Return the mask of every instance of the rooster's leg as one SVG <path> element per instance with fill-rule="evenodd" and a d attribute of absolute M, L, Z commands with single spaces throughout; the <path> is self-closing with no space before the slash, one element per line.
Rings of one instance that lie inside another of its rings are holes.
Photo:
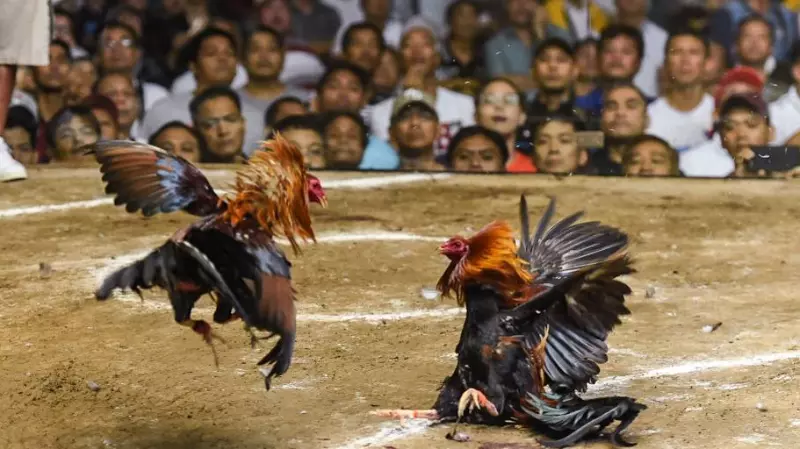
<path fill-rule="evenodd" d="M 214 333 L 209 323 L 203 320 L 198 320 L 188 319 L 180 322 L 179 324 L 189 327 L 195 332 L 201 335 L 206 343 L 211 347 L 216 367 L 219 367 L 217 352 L 213 342 L 214 338 L 224 343 L 225 341 L 218 335 Z"/>
<path fill-rule="evenodd" d="M 491 415 L 497 417 L 499 413 L 495 405 L 491 402 L 488 399 L 483 393 L 478 390 L 473 388 L 468 388 L 462 395 L 459 401 L 458 412 L 458 419 L 461 420 L 465 411 L 466 411 L 468 407 L 470 412 L 476 409 L 484 409 Z"/>

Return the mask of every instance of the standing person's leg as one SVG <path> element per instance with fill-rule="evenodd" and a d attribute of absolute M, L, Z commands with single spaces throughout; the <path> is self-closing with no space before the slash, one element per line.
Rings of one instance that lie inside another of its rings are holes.
<path fill-rule="evenodd" d="M 0 5 L 0 181 L 9 181 L 27 179 L 27 172 L 22 164 L 12 158 L 7 144 L 2 137 L 10 104 L 18 66 L 45 66 L 49 64 L 49 44 L 52 33 L 52 21 L 50 0 L 1 0 Z"/>

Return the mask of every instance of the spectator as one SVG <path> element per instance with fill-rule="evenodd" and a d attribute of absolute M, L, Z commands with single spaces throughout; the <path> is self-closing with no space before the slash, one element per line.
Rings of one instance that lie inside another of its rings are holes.
<path fill-rule="evenodd" d="M 81 147 L 95 143 L 100 139 L 100 126 L 89 108 L 81 105 L 61 108 L 46 125 L 46 139 L 49 153 L 58 161 L 63 161 L 82 158 Z"/>
<path fill-rule="evenodd" d="M 19 105 L 10 107 L 2 136 L 11 151 L 11 156 L 17 161 L 25 165 L 33 165 L 39 163 L 39 157 L 35 149 L 35 140 L 37 127 L 37 123 L 33 113 L 27 108 Z"/>
<path fill-rule="evenodd" d="M 590 93 L 582 97 L 577 97 L 575 103 L 581 108 L 594 115 L 599 115 L 602 107 L 603 90 L 614 84 L 622 82 L 627 83 L 632 82 L 641 65 L 644 49 L 644 44 L 641 33 L 637 28 L 621 24 L 614 24 L 609 26 L 602 32 L 598 46 L 599 85 Z"/>
<path fill-rule="evenodd" d="M 667 142 L 660 138 L 648 135 L 642 135 L 637 137 L 631 142 L 628 150 L 624 152 L 622 163 L 624 170 L 625 176 L 679 176 L 679 158 L 678 154 Z"/>
<path fill-rule="evenodd" d="M 700 144 L 708 140 L 708 133 L 712 126 L 714 106 L 714 98 L 706 93 L 703 81 L 704 75 L 704 65 L 708 55 L 708 44 L 703 37 L 689 31 L 673 33 L 667 42 L 666 71 L 671 80 L 667 92 L 647 107 L 651 123 L 646 133 L 662 138 L 679 152 Z"/>
<path fill-rule="evenodd" d="M 588 162 L 587 151 L 578 145 L 577 133 L 582 127 L 579 121 L 573 116 L 552 115 L 540 121 L 534 132 L 534 162 L 539 171 L 543 173 L 561 174 L 582 173 Z"/>
<path fill-rule="evenodd" d="M 486 77 L 483 48 L 478 21 L 479 12 L 475 4 L 469 0 L 458 0 L 450 4 L 447 10 L 447 22 L 450 31 L 444 42 L 442 50 L 442 64 L 439 72 L 440 76 L 446 79 L 445 86 L 455 91 L 469 95 L 474 95 L 477 88 Z"/>
<path fill-rule="evenodd" d="M 148 143 L 163 149 L 168 152 L 182 157 L 192 163 L 198 163 L 201 159 L 201 155 L 206 154 L 206 150 L 203 146 L 203 140 L 199 133 L 194 129 L 178 121 L 172 121 L 164 125 L 156 131 L 150 139 Z"/>
<path fill-rule="evenodd" d="M 800 131 L 800 95 L 797 94 L 800 87 L 800 42 L 794 44 L 789 60 L 790 68 L 793 84 L 783 96 L 770 105 L 770 115 L 776 131 L 776 144 L 784 144 L 789 137 Z"/>
<path fill-rule="evenodd" d="M 236 91 L 243 103 L 249 105 L 253 111 L 258 111 L 256 115 L 247 117 L 249 123 L 258 123 L 264 115 L 269 106 L 278 98 L 285 96 L 292 96 L 307 100 L 308 95 L 305 90 L 285 85 L 279 78 L 284 65 L 285 47 L 281 35 L 273 29 L 265 27 L 257 27 L 245 41 L 244 50 L 244 63 L 248 76 L 248 81 L 246 85 Z"/>
<path fill-rule="evenodd" d="M 401 51 L 404 70 L 401 83 L 404 89 L 411 88 L 421 91 L 434 98 L 440 129 L 437 133 L 439 139 L 434 143 L 435 157 L 443 157 L 450 139 L 460 127 L 474 124 L 475 111 L 473 98 L 439 86 L 435 73 L 441 61 L 435 34 L 429 27 L 413 23 L 404 34 L 401 43 Z M 387 140 L 395 98 L 390 98 L 375 105 L 368 121 L 374 136 Z"/>
<path fill-rule="evenodd" d="M 719 129 L 715 129 L 712 134 L 711 139 L 702 144 L 680 153 L 680 170 L 685 176 L 698 177 L 727 177 L 734 169 L 734 161 L 728 152 L 723 148 L 720 136 Z M 717 122 L 721 105 L 731 96 L 735 94 L 749 94 L 760 95 L 764 87 L 763 78 L 752 68 L 740 66 L 730 70 L 723 75 L 716 89 L 714 96 L 715 109 L 714 114 L 714 121 Z"/>
<path fill-rule="evenodd" d="M 369 78 L 368 74 L 355 65 L 340 60 L 332 65 L 320 81 L 316 96 L 312 101 L 312 110 L 319 113 L 325 113 L 337 111 L 357 112 L 361 111 L 362 116 L 369 116 L 368 109 L 364 109 L 367 99 Z M 361 166 L 362 169 L 394 169 L 400 163 L 396 153 L 388 143 L 382 139 L 370 136 Z"/>
<path fill-rule="evenodd" d="M 306 115 L 309 111 L 304 102 L 296 97 L 287 96 L 275 100 L 265 112 L 264 123 L 264 136 L 271 135 L 273 125 L 287 117 L 291 116 Z"/>
<path fill-rule="evenodd" d="M 290 4 L 292 36 L 306 42 L 319 54 L 327 53 L 342 22 L 337 11 L 318 0 L 292 0 Z"/>
<path fill-rule="evenodd" d="M 47 124 L 65 104 L 66 88 L 68 84 L 68 78 L 71 68 L 71 57 L 68 45 L 62 41 L 55 40 L 50 43 L 49 50 L 49 65 L 34 67 L 32 72 L 37 91 L 36 96 L 39 124 L 36 148 L 40 155 L 40 160 L 47 162 L 47 147 L 46 132 Z"/>
<path fill-rule="evenodd" d="M 505 0 L 505 10 L 510 25 L 501 29 L 487 42 L 484 48 L 484 56 L 488 77 L 493 78 L 503 76 L 513 81 L 520 90 L 527 91 L 532 90 L 536 87 L 531 79 L 530 70 L 532 66 L 532 57 L 534 49 L 539 41 L 548 37 L 559 37 L 570 40 L 569 33 L 548 22 L 543 27 L 541 17 L 535 17 L 535 12 L 544 13 L 544 10 L 536 6 L 536 0 Z"/>
<path fill-rule="evenodd" d="M 53 39 L 57 39 L 67 43 L 70 49 L 70 54 L 73 59 L 86 57 L 90 54 L 86 50 L 77 44 L 75 36 L 75 29 L 72 14 L 62 7 L 57 6 L 53 8 L 52 22 Z"/>
<path fill-rule="evenodd" d="M 797 14 L 790 11 L 778 2 L 759 0 L 730 0 L 714 12 L 710 19 L 711 56 L 719 63 L 726 60 L 731 61 L 735 60 L 735 47 L 736 33 L 739 25 L 746 17 L 752 14 L 757 14 L 765 18 L 771 25 L 775 35 L 773 54 L 778 61 L 786 59 L 789 55 L 791 46 L 798 38 Z"/>
<path fill-rule="evenodd" d="M 85 57 L 74 59 L 71 65 L 68 81 L 64 98 L 65 104 L 70 105 L 74 105 L 78 104 L 92 93 L 92 90 L 97 81 L 98 75 L 97 69 L 89 56 Z"/>
<path fill-rule="evenodd" d="M 289 116 L 278 122 L 274 125 L 273 133 L 279 133 L 300 150 L 304 157 L 307 167 L 311 169 L 320 169 L 325 168 L 326 164 L 325 158 L 324 139 L 319 124 L 319 117 L 314 115 L 304 115 L 300 116 Z"/>
<path fill-rule="evenodd" d="M 646 98 L 639 88 L 631 83 L 616 85 L 608 90 L 603 101 L 604 106 L 601 116 L 601 129 L 604 135 L 604 147 L 593 151 L 590 158 L 590 165 L 596 174 L 605 175 L 622 175 L 623 171 L 622 164 L 625 152 L 632 140 L 639 138 L 648 126 L 649 120 L 647 112 Z"/>
<path fill-rule="evenodd" d="M 215 85 L 230 86 L 235 75 L 236 57 L 235 39 L 231 34 L 218 29 L 208 28 L 197 34 L 188 45 L 188 58 L 191 62 L 190 68 L 197 81 L 197 89 L 189 93 L 175 93 L 157 102 L 145 115 L 140 133 L 142 139 L 149 139 L 155 131 L 169 121 L 178 120 L 188 125 L 192 124 L 188 105 L 194 97 L 210 87 Z M 245 139 L 244 152 L 245 156 L 249 155 L 259 144 L 263 136 L 260 119 L 245 128 Z M 242 114 L 246 117 L 262 117 L 261 113 L 252 106 L 242 102 L 241 107 Z"/>
<path fill-rule="evenodd" d="M 146 136 L 142 134 L 141 125 L 138 118 L 141 114 L 141 107 L 140 99 L 135 93 L 135 89 L 130 75 L 119 73 L 111 73 L 106 75 L 101 76 L 95 88 L 95 92 L 112 100 L 115 105 L 118 112 L 118 138 L 123 139 L 131 139 L 139 141 L 143 141 Z"/>
<path fill-rule="evenodd" d="M 82 105 L 90 109 L 100 127 L 100 140 L 113 140 L 118 138 L 120 133 L 118 119 L 119 114 L 116 106 L 112 100 L 102 95 L 92 95 L 83 100 Z"/>
<path fill-rule="evenodd" d="M 638 29 L 641 33 L 644 45 L 643 55 L 640 67 L 634 79 L 634 83 L 647 96 L 653 98 L 659 95 L 658 82 L 658 71 L 664 61 L 666 44 L 668 36 L 666 32 L 659 26 L 646 18 L 650 1 L 646 0 L 615 0 L 618 22 Z"/>
<path fill-rule="evenodd" d="M 343 36 L 343 46 L 342 55 L 345 60 L 359 67 L 366 72 L 370 74 L 374 73 L 380 63 L 381 55 L 386 46 L 380 30 L 373 24 L 366 22 L 357 22 L 349 27 Z"/>
<path fill-rule="evenodd" d="M 503 172 L 509 155 L 505 140 L 500 134 L 480 126 L 468 126 L 460 130 L 451 141 L 447 151 L 447 167 L 458 172 L 475 172 L 492 173 Z"/>
<path fill-rule="evenodd" d="M 437 171 L 444 168 L 435 159 L 434 147 L 440 131 L 439 120 L 436 110 L 435 100 L 427 93 L 421 91 L 409 89 L 396 99 L 393 105 L 389 131 L 392 144 L 399 154 L 400 160 L 399 168 L 405 170 Z"/>
<path fill-rule="evenodd" d="M 552 24 L 565 32 L 569 33 L 568 38 L 572 42 L 592 37 L 596 37 L 609 23 L 609 18 L 603 10 L 596 4 L 594 0 L 550 0 L 545 3 L 547 16 Z"/>
<path fill-rule="evenodd" d="M 597 88 L 597 80 L 599 76 L 599 66 L 598 57 L 599 41 L 592 39 L 587 39 L 577 43 L 574 48 L 575 58 L 575 62 L 577 66 L 577 73 L 574 88 L 576 98 L 586 97 Z"/>
<path fill-rule="evenodd" d="M 527 117 L 523 109 L 523 95 L 511 81 L 504 78 L 496 78 L 483 86 L 475 97 L 476 121 L 481 127 L 500 134 L 504 140 L 506 153 L 511 154 L 507 168 L 508 172 L 536 172 L 530 153 L 530 149 L 525 145 L 517 145 L 519 129 L 526 121 Z"/>
<path fill-rule="evenodd" d="M 377 28 L 387 46 L 394 48 L 398 48 L 403 29 L 403 25 L 400 21 L 390 18 L 392 0 L 359 0 L 360 14 L 354 17 L 353 24 L 362 21 L 370 24 Z M 344 36 L 350 25 L 340 27 L 335 39 L 332 51 L 333 55 L 342 53 L 342 44 Z"/>
<path fill-rule="evenodd" d="M 228 86 L 215 86 L 207 89 L 192 99 L 189 108 L 191 112 L 192 121 L 202 138 L 206 152 L 201 157 L 202 162 L 229 163 L 242 161 L 246 120 L 242 113 L 242 105 L 238 95 Z"/>
<path fill-rule="evenodd" d="M 135 91 L 141 103 L 144 110 L 148 110 L 159 101 L 167 97 L 169 93 L 164 86 L 151 82 L 145 81 L 142 77 L 142 68 L 145 64 L 140 42 L 137 33 L 129 26 L 120 22 L 110 22 L 105 24 L 98 41 L 99 47 L 97 55 L 98 66 L 101 74 L 118 73 L 123 74 L 132 79 Z"/>
<path fill-rule="evenodd" d="M 766 80 L 763 95 L 768 103 L 774 101 L 787 92 L 792 83 L 790 66 L 785 61 L 778 61 L 772 56 L 774 43 L 773 30 L 769 22 L 759 15 L 751 15 L 742 20 L 739 25 L 739 31 L 736 37 L 736 53 L 738 57 L 738 65 L 749 67 L 758 71 L 761 77 Z"/>
<path fill-rule="evenodd" d="M 752 146 L 768 145 L 774 136 L 774 129 L 771 127 L 767 105 L 759 94 L 735 94 L 728 98 L 722 105 L 720 109 L 720 132 L 723 146 L 734 160 L 734 170 L 727 176 L 738 177 L 748 177 L 757 176 L 757 174 L 749 171 L 747 167 L 747 161 L 753 157 Z"/>
<path fill-rule="evenodd" d="M 576 77 L 578 69 L 575 63 L 575 53 L 571 46 L 561 38 L 548 38 L 541 42 L 534 53 L 533 70 L 533 78 L 538 86 L 538 91 L 528 108 L 528 116 L 534 120 L 538 117 L 544 117 L 551 114 L 570 114 L 576 107 L 574 103 L 573 81 Z"/>
<path fill-rule="evenodd" d="M 354 112 L 332 112 L 327 118 L 323 131 L 325 154 L 325 168 L 352 170 L 357 170 L 362 160 L 368 140 L 368 128 L 360 115 Z"/>
<path fill-rule="evenodd" d="M 400 78 L 400 56 L 394 49 L 387 48 L 382 52 L 379 64 L 373 74 L 372 83 L 372 88 L 373 94 L 367 104 L 374 105 L 393 96 Z"/>

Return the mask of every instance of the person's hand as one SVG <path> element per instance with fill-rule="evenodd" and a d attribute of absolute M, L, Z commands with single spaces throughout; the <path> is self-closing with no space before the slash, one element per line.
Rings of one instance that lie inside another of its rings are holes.
<path fill-rule="evenodd" d="M 737 177 L 750 177 L 755 175 L 747 170 L 747 162 L 754 157 L 755 157 L 755 153 L 748 147 L 744 147 L 737 152 L 734 158 L 735 167 L 734 174 Z"/>

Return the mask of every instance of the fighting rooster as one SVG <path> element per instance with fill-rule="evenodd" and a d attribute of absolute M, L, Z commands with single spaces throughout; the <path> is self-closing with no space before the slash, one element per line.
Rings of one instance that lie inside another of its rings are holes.
<path fill-rule="evenodd" d="M 141 290 L 157 286 L 167 291 L 176 321 L 198 333 L 211 346 L 216 364 L 217 359 L 212 340 L 219 339 L 206 321 L 192 319 L 191 312 L 197 300 L 207 293 L 216 303 L 213 321 L 222 324 L 241 318 L 254 346 L 257 339 L 251 328 L 270 332 L 269 338 L 277 334 L 280 340 L 257 365 L 275 364 L 265 376 L 265 386 L 269 391 L 272 377 L 284 374 L 290 366 L 295 342 L 295 299 L 291 281 L 291 264 L 275 241 L 274 237 L 285 237 L 296 254 L 299 250 L 298 239 L 315 241 L 309 210 L 309 203 L 327 204 L 325 192 L 318 178 L 306 172 L 302 153 L 280 135 L 264 144 L 237 173 L 233 193 L 219 198 L 202 172 L 186 160 L 150 145 L 129 141 L 108 141 L 95 143 L 89 150 L 100 164 L 107 193 L 115 195 L 114 205 L 124 205 L 129 213 L 140 211 L 145 217 L 181 210 L 201 218 L 178 231 L 162 245 L 143 258 L 108 275 L 95 293 L 97 299 L 106 300 L 115 288 L 130 289 L 141 296 Z"/>
<path fill-rule="evenodd" d="M 645 406 L 630 398 L 618 397 L 584 401 L 575 394 L 596 381 L 600 365 L 607 360 L 607 336 L 620 321 L 618 316 L 630 313 L 624 304 L 624 296 L 630 293 L 629 287 L 614 278 L 634 272 L 626 253 L 628 238 L 624 233 L 596 222 L 577 223 L 583 213 L 576 213 L 547 228 L 555 209 L 555 201 L 551 201 L 534 234 L 530 235 L 526 200 L 523 195 L 520 202 L 523 238 L 517 251 L 510 226 L 504 222 L 493 222 L 470 238 L 455 236 L 440 247 L 440 252 L 451 260 L 438 284 L 443 295 L 453 294 L 460 305 L 466 303 L 467 315 L 457 348 L 458 361 L 454 373 L 445 380 L 433 409 L 420 411 L 380 410 L 373 414 L 392 417 L 424 417 L 439 420 L 502 425 L 510 421 L 525 424 L 558 440 L 540 442 L 549 447 L 566 447 L 600 432 L 615 420 L 621 421 L 610 438 L 615 445 L 629 446 L 620 436 Z"/>

